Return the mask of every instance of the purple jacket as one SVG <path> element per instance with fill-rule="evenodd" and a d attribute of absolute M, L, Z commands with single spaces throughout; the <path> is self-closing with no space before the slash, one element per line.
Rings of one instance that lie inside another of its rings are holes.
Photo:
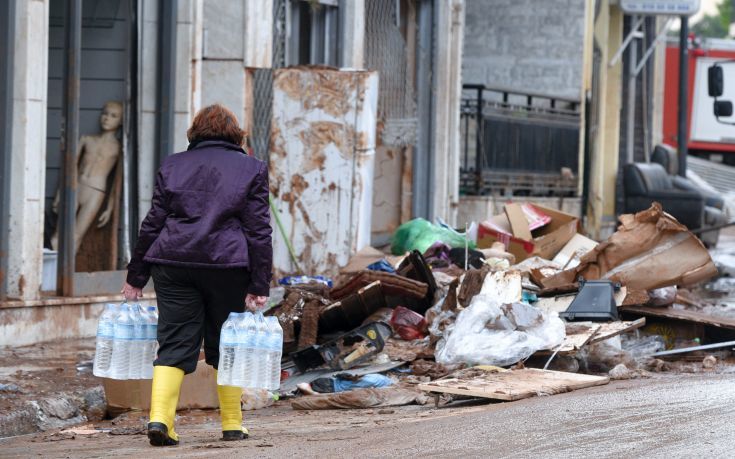
<path fill-rule="evenodd" d="M 134 287 L 143 288 L 150 277 L 150 265 L 155 264 L 199 268 L 249 268 L 251 281 L 247 292 L 267 297 L 271 278 L 272 248 L 269 203 L 268 171 L 265 163 L 245 154 L 241 147 L 224 141 L 208 140 L 197 144 L 190 150 L 167 157 L 158 172 L 150 210 L 141 225 L 138 241 L 128 266 L 127 282 Z"/>

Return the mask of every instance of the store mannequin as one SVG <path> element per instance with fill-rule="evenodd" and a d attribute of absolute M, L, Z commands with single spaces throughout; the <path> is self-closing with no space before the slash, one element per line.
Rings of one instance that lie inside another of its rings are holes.
<path fill-rule="evenodd" d="M 120 142 L 115 135 L 122 124 L 123 110 L 122 104 L 117 101 L 109 101 L 104 105 L 100 120 L 101 133 L 81 136 L 79 143 L 78 162 L 78 178 L 75 232 L 74 237 L 76 254 L 87 231 L 94 221 L 106 199 L 108 204 L 97 220 L 97 227 L 101 228 L 108 224 L 118 201 L 118 183 L 121 179 L 121 167 L 116 167 L 120 161 L 122 149 Z M 109 192 L 107 188 L 109 174 L 116 168 L 114 182 Z M 53 250 L 58 250 L 58 227 L 51 240 Z M 53 208 L 58 214 L 59 193 L 57 193 Z"/>

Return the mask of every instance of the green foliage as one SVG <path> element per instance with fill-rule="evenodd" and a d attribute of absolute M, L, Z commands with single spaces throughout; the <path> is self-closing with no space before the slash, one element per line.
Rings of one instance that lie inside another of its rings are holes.
<path fill-rule="evenodd" d="M 719 3 L 717 15 L 708 15 L 704 17 L 690 28 L 698 37 L 715 38 L 726 38 L 728 35 L 729 27 L 733 13 L 733 2 L 730 0 L 723 0 Z"/>

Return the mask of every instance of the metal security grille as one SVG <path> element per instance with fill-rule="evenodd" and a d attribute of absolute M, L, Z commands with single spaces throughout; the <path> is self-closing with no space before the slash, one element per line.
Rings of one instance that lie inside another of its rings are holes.
<path fill-rule="evenodd" d="M 253 75 L 253 104 L 253 126 L 250 135 L 250 142 L 256 158 L 267 161 L 269 152 L 273 93 L 273 69 L 285 67 L 286 35 L 286 10 L 289 0 L 274 0 L 273 5 L 273 36 L 272 69 L 255 69 Z"/>
<path fill-rule="evenodd" d="M 384 124 L 381 134 L 382 144 L 392 146 L 415 145 L 417 134 L 417 114 L 413 79 L 408 70 L 413 67 L 410 62 L 406 42 L 400 28 L 401 21 L 400 0 L 371 0 L 365 2 L 366 24 L 365 47 L 367 69 L 379 71 L 379 92 L 378 115 Z"/>

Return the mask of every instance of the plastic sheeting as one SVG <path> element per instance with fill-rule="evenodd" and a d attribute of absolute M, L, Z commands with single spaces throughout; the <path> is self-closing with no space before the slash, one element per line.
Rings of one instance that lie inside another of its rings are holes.
<path fill-rule="evenodd" d="M 545 313 L 535 307 L 521 303 L 500 304 L 496 297 L 482 293 L 474 297 L 468 308 L 459 313 L 454 327 L 446 340 L 437 344 L 436 359 L 441 364 L 459 364 L 508 366 L 527 358 L 537 351 L 544 349 L 551 349 L 562 344 L 565 337 L 565 325 L 556 313 Z"/>

